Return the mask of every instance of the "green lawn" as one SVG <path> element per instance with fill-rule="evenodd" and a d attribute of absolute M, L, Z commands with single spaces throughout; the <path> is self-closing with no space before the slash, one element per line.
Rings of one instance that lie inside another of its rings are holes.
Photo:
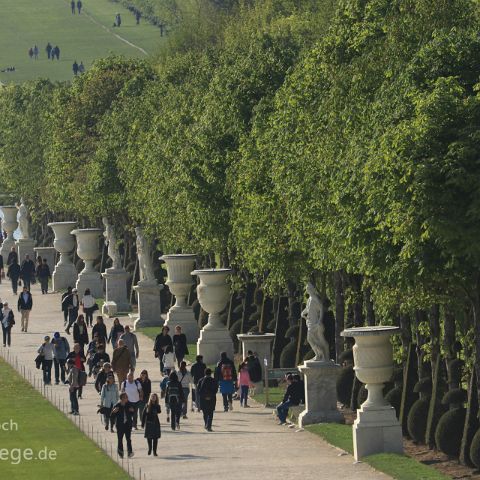
<path fill-rule="evenodd" d="M 45 399 L 7 364 L 0 358 L 0 426 L 11 420 L 19 426 L 9 430 L 0 429 L 0 477 L 7 479 L 25 479 L 30 478 L 56 480 L 82 480 L 87 478 L 130 479 L 128 475 L 99 448 L 73 425 L 68 419 Z M 33 457 L 30 461 L 22 457 L 27 453 L 27 448 L 33 450 Z M 68 397 L 68 388 L 61 388 L 62 392 Z"/>
<path fill-rule="evenodd" d="M 116 34 L 150 54 L 155 52 L 161 40 L 159 28 L 141 20 L 141 25 L 136 26 L 134 17 L 128 10 L 107 0 L 83 0 L 84 10 L 81 15 L 71 15 L 70 2 L 66 0 L 14 0 L 5 5 L 0 16 L 0 43 L 1 47 L 0 70 L 8 66 L 15 66 L 16 71 L 12 73 L 0 73 L 0 81 L 5 83 L 12 82 L 20 83 L 26 80 L 43 77 L 59 81 L 72 79 L 72 63 L 82 61 L 87 69 L 95 59 L 114 53 L 132 57 L 147 57 L 140 50 L 117 38 Z M 45 49 L 47 42 L 60 47 L 60 61 L 48 61 Z M 39 60 L 31 60 L 28 55 L 28 49 L 36 44 L 40 51 Z M 122 24 L 120 28 L 112 28 L 114 17 L 118 11 L 122 17 Z"/>
<path fill-rule="evenodd" d="M 385 473 L 398 480 L 446 480 L 450 478 L 433 468 L 423 464 L 410 457 L 403 455 L 382 453 L 363 458 L 362 461 L 369 464 L 376 469 Z M 332 424 L 319 424 L 306 427 L 307 430 L 322 437 L 329 443 L 353 454 L 352 426 L 348 425 Z"/>
<path fill-rule="evenodd" d="M 268 405 L 266 401 L 266 396 L 265 392 L 257 394 L 252 397 L 255 401 L 261 404 L 265 405 L 269 407 L 274 407 L 278 405 L 282 400 L 285 393 L 285 387 L 269 387 L 269 394 Z"/>

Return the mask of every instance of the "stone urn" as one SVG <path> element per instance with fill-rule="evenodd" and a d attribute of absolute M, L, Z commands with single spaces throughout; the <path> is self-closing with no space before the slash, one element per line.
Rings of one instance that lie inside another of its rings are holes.
<path fill-rule="evenodd" d="M 1 206 L 0 208 L 3 214 L 2 225 L 3 230 L 7 233 L 7 237 L 4 240 L 0 249 L 0 253 L 4 258 L 5 263 L 12 246 L 15 246 L 15 240 L 13 235 L 15 231 L 18 227 L 17 214 L 18 211 L 16 206 Z M 21 259 L 19 257 L 19 263 L 21 263 Z"/>
<path fill-rule="evenodd" d="M 200 282 L 197 288 L 197 294 L 201 307 L 209 314 L 208 322 L 201 331 L 197 346 L 198 354 L 203 355 L 203 359 L 206 364 L 212 364 L 219 360 L 221 351 L 225 351 L 231 359 L 233 356 L 233 342 L 227 329 L 223 323 L 220 314 L 225 310 L 230 294 L 230 287 L 226 280 L 232 271 L 231 269 L 224 268 L 222 269 L 203 269 L 195 270 L 190 274 L 199 276 Z"/>
<path fill-rule="evenodd" d="M 103 230 L 96 228 L 75 229 L 70 233 L 76 236 L 77 240 L 77 254 L 84 262 L 84 269 L 80 273 L 76 285 L 80 298 L 82 298 L 86 288 L 90 289 L 92 295 L 96 298 L 103 297 L 103 283 L 100 273 L 94 267 L 95 260 L 100 256 L 99 237 L 103 234 Z"/>
<path fill-rule="evenodd" d="M 76 226 L 77 222 L 71 221 L 64 222 L 52 222 L 47 225 L 54 231 L 54 249 L 61 254 L 58 262 L 55 266 L 52 276 L 52 285 L 54 291 L 60 291 L 65 290 L 69 286 L 73 287 L 76 283 L 78 274 L 74 265 L 72 262 L 71 255 L 75 247 L 75 237 L 69 232 Z"/>
<path fill-rule="evenodd" d="M 193 283 L 193 280 L 191 272 L 195 265 L 196 255 L 192 254 L 173 254 L 160 257 L 166 263 L 168 274 L 168 279 L 166 283 L 170 291 L 175 297 L 175 303 L 168 312 L 165 324 L 170 327 L 171 334 L 173 334 L 175 326 L 179 325 L 186 336 L 189 343 L 196 342 L 199 336 L 199 328 L 194 316 L 193 310 L 187 303 L 187 299 Z"/>
<path fill-rule="evenodd" d="M 401 427 L 396 417 L 394 408 L 384 399 L 383 392 L 384 384 L 391 379 L 393 372 L 393 351 L 389 336 L 400 332 L 399 327 L 389 326 L 373 326 L 371 327 L 357 327 L 344 330 L 341 335 L 347 337 L 352 337 L 356 340 L 353 349 L 355 374 L 360 381 L 364 383 L 368 392 L 368 398 L 357 411 L 357 418 L 353 424 L 354 455 L 356 460 L 375 453 L 403 453 L 403 443 Z"/>

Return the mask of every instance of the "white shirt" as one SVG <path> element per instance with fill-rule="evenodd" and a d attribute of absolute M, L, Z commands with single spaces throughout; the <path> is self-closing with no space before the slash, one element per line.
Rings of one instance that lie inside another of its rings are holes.
<path fill-rule="evenodd" d="M 169 352 L 171 353 L 165 353 L 163 357 L 163 362 L 165 370 L 166 369 L 175 369 L 176 358 L 173 352 Z"/>
<path fill-rule="evenodd" d="M 4 309 L 3 307 L 2 314 L 3 314 L 2 323 L 6 329 L 8 326 L 8 317 L 11 310 L 10 308 L 6 307 Z"/>
<path fill-rule="evenodd" d="M 185 373 L 185 374 L 180 371 L 177 372 L 178 378 L 181 382 L 182 387 L 185 388 L 189 388 L 191 383 L 193 383 L 193 381 L 191 373 L 187 370 Z"/>
<path fill-rule="evenodd" d="M 83 307 L 86 308 L 90 308 L 94 306 L 95 302 L 95 298 L 91 295 L 85 295 L 82 300 Z"/>
<path fill-rule="evenodd" d="M 137 403 L 140 399 L 139 393 L 142 389 L 140 384 L 139 382 L 137 386 L 137 382 L 134 380 L 131 384 L 127 379 L 122 385 L 122 391 L 124 391 L 128 396 L 128 401 L 132 403 Z"/>

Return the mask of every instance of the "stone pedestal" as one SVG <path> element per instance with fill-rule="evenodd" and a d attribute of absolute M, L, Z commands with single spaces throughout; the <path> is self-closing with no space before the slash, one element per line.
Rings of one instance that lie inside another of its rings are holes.
<path fill-rule="evenodd" d="M 54 247 L 36 247 L 33 249 L 35 253 L 35 260 L 39 257 L 43 258 L 41 260 L 46 259 L 51 272 L 52 272 L 55 266 L 56 256 L 56 251 Z"/>
<path fill-rule="evenodd" d="M 55 236 L 54 243 L 54 249 L 60 253 L 60 258 L 53 271 L 52 276 L 52 289 L 57 292 L 65 290 L 69 287 L 74 287 L 77 280 L 78 274 L 70 256 L 75 246 L 75 237 L 69 232 L 76 226 L 76 222 L 52 222 L 47 225 L 52 228 Z M 53 262 L 51 266 L 53 270 Z"/>
<path fill-rule="evenodd" d="M 230 288 L 227 282 L 227 277 L 231 273 L 231 269 L 206 269 L 193 271 L 191 275 L 198 275 L 200 279 L 200 283 L 197 288 L 197 293 L 198 299 L 202 307 L 209 315 L 207 325 L 201 330 L 199 339 L 197 343 L 197 348 L 198 354 L 203 356 L 203 359 L 206 364 L 212 364 L 219 360 L 221 351 L 225 351 L 230 358 L 233 358 L 233 342 L 227 329 L 223 323 L 220 315 L 225 309 L 230 293 Z"/>
<path fill-rule="evenodd" d="M 357 461 L 368 455 L 379 453 L 403 453 L 403 446 L 402 429 L 396 417 L 395 410 L 383 397 L 383 387 L 385 382 L 389 381 L 393 373 L 393 354 L 389 336 L 399 332 L 399 328 L 390 326 L 376 326 L 374 327 L 358 327 L 345 330 L 340 335 L 355 338 L 355 344 L 353 348 L 354 362 L 354 368 L 357 378 L 364 383 L 368 392 L 368 397 L 357 412 L 357 418 L 354 423 L 353 430 L 354 456 Z"/>
<path fill-rule="evenodd" d="M 100 273 L 94 267 L 94 262 L 100 256 L 99 242 L 99 238 L 103 233 L 102 229 L 92 228 L 73 230 L 71 233 L 77 237 L 77 255 L 83 260 L 85 265 L 82 271 L 79 275 L 76 284 L 76 286 L 81 298 L 88 287 L 92 295 L 96 298 L 103 297 L 103 283 Z"/>
<path fill-rule="evenodd" d="M 173 331 L 175 326 L 179 325 L 186 336 L 188 343 L 196 342 L 199 337 L 199 328 L 192 309 L 187 303 L 187 298 L 193 282 L 191 271 L 194 267 L 196 259 L 196 255 L 190 254 L 173 254 L 171 255 L 163 255 L 160 259 L 165 261 L 168 272 L 168 279 L 166 283 L 172 293 L 175 297 L 175 303 L 168 312 L 165 324 Z"/>
<path fill-rule="evenodd" d="M 134 288 L 137 294 L 138 302 L 138 315 L 134 323 L 135 331 L 139 328 L 152 326 L 161 327 L 163 323 L 161 316 L 160 292 L 164 285 L 159 285 L 156 280 L 150 281 L 143 280 L 137 284 Z"/>
<path fill-rule="evenodd" d="M 305 425 L 328 422 L 335 422 L 344 423 L 343 415 L 337 410 L 336 383 L 337 377 L 342 367 L 330 361 L 326 362 L 311 360 L 298 367 L 299 371 L 304 374 L 305 390 L 305 409 L 299 416 L 299 425 L 302 429 Z"/>
<path fill-rule="evenodd" d="M 7 237 L 3 241 L 2 245 L 0 249 L 0 253 L 3 257 L 5 264 L 12 247 L 16 246 L 15 245 L 15 240 L 13 235 L 18 226 L 17 217 L 17 213 L 18 211 L 16 206 L 1 206 L 0 208 L 3 214 L 2 225 L 3 230 L 7 232 Z M 19 256 L 19 262 L 21 265 L 21 260 Z"/>
<path fill-rule="evenodd" d="M 34 248 L 35 244 L 35 240 L 31 239 L 18 239 L 15 243 L 17 250 L 20 265 L 25 259 L 25 255 L 29 255 L 30 259 L 35 262 L 35 253 Z"/>
<path fill-rule="evenodd" d="M 105 280 L 105 301 L 102 308 L 102 314 L 109 316 L 116 316 L 120 312 L 127 312 L 131 311 L 131 306 L 128 300 L 127 293 L 127 282 L 128 274 L 122 267 L 121 269 L 109 268 L 101 275 Z"/>
<path fill-rule="evenodd" d="M 267 368 L 272 368 L 271 361 L 271 346 L 272 342 L 276 335 L 272 333 L 266 333 L 264 334 L 238 334 L 237 337 L 242 344 L 242 352 L 243 358 L 246 358 L 249 350 L 257 354 L 259 360 L 262 366 L 262 382 L 255 382 L 255 393 L 263 393 L 266 374 L 265 359 L 267 362 Z"/>

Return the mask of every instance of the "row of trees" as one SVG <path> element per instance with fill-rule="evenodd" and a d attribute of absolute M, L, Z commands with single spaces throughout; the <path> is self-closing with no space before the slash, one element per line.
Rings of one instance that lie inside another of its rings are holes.
<path fill-rule="evenodd" d="M 479 80 L 480 71 L 477 3 L 471 0 L 324 0 L 318 1 L 268 0 L 234 3 L 210 39 L 187 48 L 185 43 L 174 45 L 154 62 L 106 58 L 70 84 L 54 85 L 45 80 L 4 88 L 0 94 L 0 161 L 2 189 L 25 197 L 35 208 L 36 217 L 76 218 L 94 225 L 105 214 L 128 235 L 136 224 L 142 224 L 163 251 L 194 251 L 236 268 L 240 291 L 252 284 L 269 296 L 279 296 L 271 311 L 286 307 L 291 327 L 295 324 L 302 283 L 311 278 L 334 306 L 337 356 L 345 349 L 338 333 L 348 324 L 400 323 L 403 345 L 417 338 L 421 362 L 433 360 L 460 340 L 467 365 L 480 371 L 480 242 Z M 290 334 L 302 338 L 301 327 Z M 406 353 L 399 343 L 398 358 Z"/>

